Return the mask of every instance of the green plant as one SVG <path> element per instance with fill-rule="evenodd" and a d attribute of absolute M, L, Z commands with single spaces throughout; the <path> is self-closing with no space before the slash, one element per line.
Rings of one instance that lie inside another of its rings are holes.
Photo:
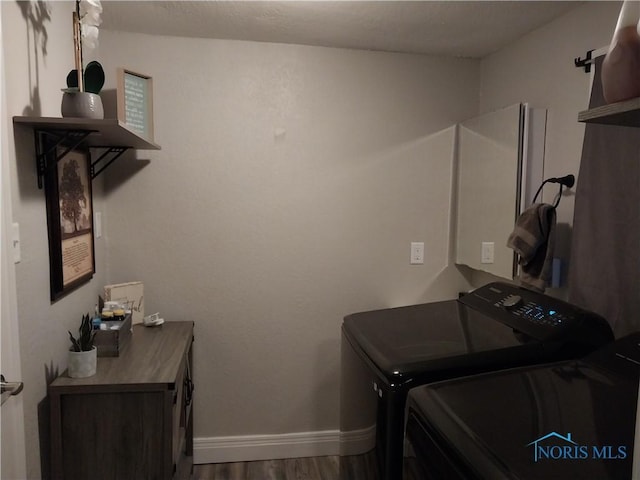
<path fill-rule="evenodd" d="M 83 73 L 84 83 L 84 91 L 95 94 L 99 94 L 105 82 L 105 76 L 103 68 L 100 63 L 96 61 L 91 61 L 86 67 Z M 80 92 L 78 84 L 78 74 L 76 69 L 72 69 L 69 73 L 66 80 L 67 84 L 67 88 L 62 90 L 66 92 Z"/>
<path fill-rule="evenodd" d="M 88 351 L 92 350 L 95 335 L 95 331 L 93 331 L 92 320 L 89 314 L 82 317 L 82 321 L 79 329 L 77 338 L 74 337 L 70 331 L 68 332 L 72 345 L 70 350 L 75 352 Z"/>

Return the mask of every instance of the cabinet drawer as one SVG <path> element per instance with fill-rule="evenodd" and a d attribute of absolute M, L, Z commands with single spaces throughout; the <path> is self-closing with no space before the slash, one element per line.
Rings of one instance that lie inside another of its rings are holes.
<path fill-rule="evenodd" d="M 163 462 L 164 392 L 135 392 L 133 393 L 100 393 L 80 395 L 64 395 L 60 397 L 60 409 L 62 420 L 62 457 L 63 471 L 61 477 L 65 479 L 93 479 L 97 480 L 133 478 L 162 479 L 164 467 Z"/>

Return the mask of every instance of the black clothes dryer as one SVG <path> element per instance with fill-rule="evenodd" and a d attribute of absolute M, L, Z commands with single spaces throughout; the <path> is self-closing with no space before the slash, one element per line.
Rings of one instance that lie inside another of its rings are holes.
<path fill-rule="evenodd" d="M 508 480 L 573 479 L 623 480 L 638 478 L 639 472 L 633 472 L 634 439 L 637 419 L 638 382 L 640 377 L 640 333 L 634 333 L 608 345 L 581 360 L 564 361 L 546 365 L 525 367 L 446 381 L 416 388 L 409 393 L 407 435 L 412 453 L 404 459 L 420 479 Z"/>
<path fill-rule="evenodd" d="M 365 426 L 375 424 L 376 477 L 382 480 L 397 480 L 402 479 L 406 397 L 409 389 L 432 382 L 490 371 L 580 357 L 613 340 L 613 334 L 608 323 L 601 317 L 554 298 L 502 282 L 493 282 L 454 300 L 352 314 L 345 317 L 342 325 L 341 432 L 340 478 L 364 480 L 350 468 L 349 456 L 355 452 L 348 446 L 352 431 L 363 431 Z"/>

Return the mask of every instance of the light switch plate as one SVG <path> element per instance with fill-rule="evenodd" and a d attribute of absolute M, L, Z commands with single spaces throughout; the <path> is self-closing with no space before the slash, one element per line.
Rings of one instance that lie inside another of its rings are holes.
<path fill-rule="evenodd" d="M 102 237 L 102 216 L 101 212 L 94 212 L 94 234 L 96 239 L 98 239 Z"/>
<path fill-rule="evenodd" d="M 490 264 L 494 263 L 494 242 L 482 242 L 481 259 L 481 264 Z"/>

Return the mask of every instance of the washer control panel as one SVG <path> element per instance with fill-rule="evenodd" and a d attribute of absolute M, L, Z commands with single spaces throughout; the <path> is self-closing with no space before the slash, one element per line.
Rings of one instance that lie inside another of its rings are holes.
<path fill-rule="evenodd" d="M 502 306 L 506 308 L 512 308 L 516 307 L 522 303 L 522 297 L 519 295 L 514 295 L 512 294 L 507 297 L 496 303 L 496 306 Z"/>
<path fill-rule="evenodd" d="M 518 305 L 511 306 L 511 297 L 506 299 L 501 303 L 496 304 L 497 307 L 503 306 L 510 309 L 513 314 L 531 322 L 552 327 L 561 327 L 568 321 L 572 321 L 574 317 L 568 313 L 562 313 L 554 308 L 547 308 L 534 302 L 523 303 L 521 300 Z"/>
<path fill-rule="evenodd" d="M 459 298 L 459 302 L 476 310 L 538 340 L 558 339 L 564 337 L 593 337 L 594 343 L 613 340 L 613 334 L 609 325 L 604 318 L 592 312 L 586 311 L 562 300 L 514 285 L 500 282 L 494 282 L 479 288 Z M 596 339 L 602 337 L 600 341 Z"/>
<path fill-rule="evenodd" d="M 558 306 L 546 307 L 534 301 L 527 301 L 526 304 L 520 295 L 510 295 L 494 304 L 497 307 L 502 307 L 508 310 L 514 315 L 536 324 L 552 327 L 561 327 L 567 322 L 571 322 L 575 317 L 571 313 L 561 311 Z"/>

